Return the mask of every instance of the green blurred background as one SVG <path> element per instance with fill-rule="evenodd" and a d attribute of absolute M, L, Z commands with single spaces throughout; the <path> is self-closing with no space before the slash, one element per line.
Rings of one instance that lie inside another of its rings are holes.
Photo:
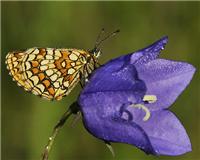
<path fill-rule="evenodd" d="M 99 62 L 104 63 L 110 59 L 118 56 L 132 52 L 148 45 L 165 35 L 169 35 L 169 41 L 161 57 L 163 58 L 189 62 L 199 69 L 200 57 L 199 45 L 200 35 L 200 2 L 1 2 L 2 23 L 1 27 L 2 39 L 2 48 L 1 52 L 2 62 L 2 74 L 1 72 L 2 86 L 2 160 L 35 160 L 39 159 L 48 138 L 52 132 L 52 128 L 65 110 L 77 97 L 80 91 L 80 87 L 78 85 L 69 96 L 58 102 L 51 102 L 30 94 L 19 88 L 9 75 L 4 63 L 6 54 L 10 51 L 29 48 L 35 46 L 39 47 L 76 48 L 91 49 L 94 45 L 95 40 L 99 31 L 103 27 L 109 32 L 119 28 L 122 31 L 115 37 L 105 42 L 102 48 L 104 52 Z M 199 75 L 196 73 L 190 85 L 171 108 L 176 114 L 184 125 L 191 139 L 193 151 L 184 155 L 176 157 L 172 157 L 162 156 L 158 157 L 147 155 L 138 149 L 132 146 L 124 144 L 113 144 L 116 154 L 116 158 L 113 158 L 108 150 L 102 142 L 88 133 L 83 126 L 81 120 L 74 128 L 70 127 L 71 119 L 66 124 L 57 137 L 50 156 L 50 160 L 61 160 L 68 159 L 73 160 L 86 159 L 90 160 L 113 159 L 122 159 L 145 160 L 150 159 L 195 160 L 200 159 L 200 96 Z"/>

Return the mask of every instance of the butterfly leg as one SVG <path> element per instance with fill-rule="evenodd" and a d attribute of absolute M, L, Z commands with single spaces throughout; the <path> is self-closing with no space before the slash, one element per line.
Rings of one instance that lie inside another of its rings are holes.
<path fill-rule="evenodd" d="M 81 81 L 79 83 L 82 89 L 83 89 L 83 85 Z"/>
<path fill-rule="evenodd" d="M 88 78 L 85 78 L 83 76 L 80 82 L 81 88 L 84 88 L 85 84 L 89 81 Z"/>
<path fill-rule="evenodd" d="M 77 113 L 74 118 L 72 122 L 71 127 L 74 127 L 76 124 L 81 118 L 81 112 L 80 111 L 78 112 Z"/>
<path fill-rule="evenodd" d="M 80 71 L 80 82 L 79 82 L 82 89 L 84 88 L 84 77 L 82 73 Z"/>
<path fill-rule="evenodd" d="M 99 67 L 104 66 L 98 62 L 97 61 L 98 66 L 94 68 L 97 69 Z"/>

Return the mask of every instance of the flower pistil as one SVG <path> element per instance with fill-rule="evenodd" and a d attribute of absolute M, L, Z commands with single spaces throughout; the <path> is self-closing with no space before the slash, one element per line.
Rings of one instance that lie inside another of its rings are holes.
<path fill-rule="evenodd" d="M 132 104 L 128 107 L 132 107 L 136 108 L 141 109 L 145 112 L 145 117 L 144 115 L 143 121 L 146 121 L 150 118 L 151 114 L 151 113 L 147 107 L 143 104 Z M 155 103 L 157 101 L 157 97 L 154 95 L 146 95 L 143 97 L 143 101 L 146 102 L 151 103 Z"/>

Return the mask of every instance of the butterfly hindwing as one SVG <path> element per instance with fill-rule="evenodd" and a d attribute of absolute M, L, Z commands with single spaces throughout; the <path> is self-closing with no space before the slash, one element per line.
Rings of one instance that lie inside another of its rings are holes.
<path fill-rule="evenodd" d="M 25 51 L 21 51 L 11 52 L 7 54 L 6 61 L 7 65 L 11 75 L 12 75 L 14 80 L 17 81 L 18 85 L 23 87 L 26 91 L 30 91 L 34 94 L 52 100 L 54 99 L 59 100 L 70 92 L 80 80 L 80 73 L 83 70 L 85 63 L 81 58 L 83 58 L 86 60 L 87 53 L 83 50 L 71 49 L 64 49 L 42 48 L 30 48 Z"/>

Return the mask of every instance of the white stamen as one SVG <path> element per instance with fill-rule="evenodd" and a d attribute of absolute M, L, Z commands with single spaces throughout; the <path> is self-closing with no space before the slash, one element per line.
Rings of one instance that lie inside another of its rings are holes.
<path fill-rule="evenodd" d="M 150 103 L 155 103 L 157 101 L 157 97 L 154 95 L 146 95 L 143 97 L 143 101 L 146 101 Z"/>
<path fill-rule="evenodd" d="M 143 119 L 143 121 L 147 121 L 150 117 L 151 114 L 148 108 L 145 106 L 141 104 L 133 104 L 129 106 L 132 107 L 133 107 L 141 109 L 144 111 L 145 111 L 145 115 Z"/>

